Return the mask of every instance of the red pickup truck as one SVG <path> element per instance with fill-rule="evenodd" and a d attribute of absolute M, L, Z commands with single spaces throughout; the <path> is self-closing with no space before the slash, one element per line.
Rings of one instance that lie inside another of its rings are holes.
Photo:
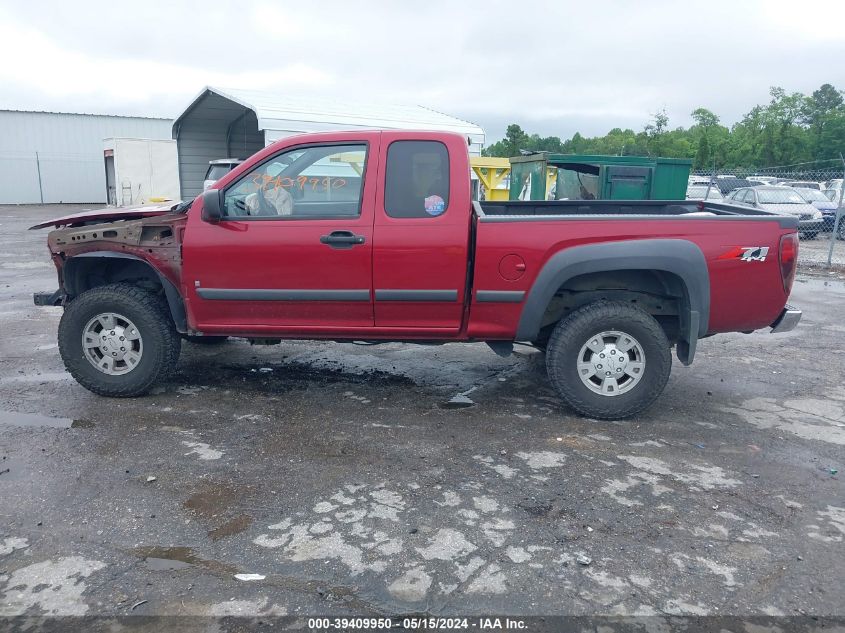
<path fill-rule="evenodd" d="M 213 342 L 232 335 L 260 342 L 301 339 L 431 342 L 486 341 L 498 354 L 509 354 L 515 342 L 532 344 L 545 352 L 549 378 L 563 400 L 582 415 L 610 419 L 634 415 L 650 405 L 664 389 L 671 369 L 671 346 L 683 364 L 692 363 L 698 339 L 722 332 L 792 329 L 802 313 L 786 304 L 797 266 L 797 218 L 756 210 L 694 201 L 615 201 L 477 202 L 472 199 L 467 141 L 459 135 L 436 132 L 359 131 L 310 134 L 283 139 L 255 154 L 193 201 L 170 208 L 102 211 L 59 218 L 32 228 L 55 226 L 47 241 L 59 275 L 59 290 L 35 295 L 36 304 L 65 306 L 58 333 L 60 353 L 69 372 L 87 389 L 104 396 L 138 396 L 168 375 L 177 363 L 182 339 Z"/>

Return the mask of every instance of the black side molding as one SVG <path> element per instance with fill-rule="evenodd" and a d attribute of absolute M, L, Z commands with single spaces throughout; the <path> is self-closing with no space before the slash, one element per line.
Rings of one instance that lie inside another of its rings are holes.
<path fill-rule="evenodd" d="M 196 293 L 202 298 L 208 300 L 239 301 L 341 301 L 366 302 L 370 301 L 370 289 L 352 290 L 336 290 L 332 289 L 322 290 L 290 289 L 241 289 L 219 288 L 197 288 Z"/>
<path fill-rule="evenodd" d="M 458 298 L 458 290 L 434 290 L 422 289 L 416 290 L 394 289 L 375 289 L 375 301 L 394 301 L 417 302 L 455 302 Z"/>
<path fill-rule="evenodd" d="M 502 303 L 520 303 L 524 298 L 526 293 L 523 291 L 509 291 L 487 290 L 476 290 L 476 301 L 479 302 Z"/>

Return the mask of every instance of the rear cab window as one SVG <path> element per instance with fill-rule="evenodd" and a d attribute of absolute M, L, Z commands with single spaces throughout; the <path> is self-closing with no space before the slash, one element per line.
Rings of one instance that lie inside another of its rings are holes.
<path fill-rule="evenodd" d="M 446 146 L 438 141 L 412 141 L 394 141 L 388 148 L 386 164 L 384 203 L 386 214 L 392 218 L 434 218 L 444 215 L 449 207 L 450 174 L 449 155 Z"/>

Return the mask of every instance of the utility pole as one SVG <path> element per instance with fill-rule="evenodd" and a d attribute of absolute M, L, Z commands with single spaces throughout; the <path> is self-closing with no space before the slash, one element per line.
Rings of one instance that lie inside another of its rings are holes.
<path fill-rule="evenodd" d="M 44 198 L 43 193 L 42 180 L 40 166 L 40 161 L 38 152 L 36 151 L 35 153 L 37 170 L 38 182 L 39 187 L 40 201 L 43 206 L 44 203 Z"/>
<path fill-rule="evenodd" d="M 706 191 L 704 203 L 706 204 L 707 201 L 716 176 L 716 167 L 715 156 L 714 158 L 712 172 L 711 176 L 708 183 L 708 186 Z"/>

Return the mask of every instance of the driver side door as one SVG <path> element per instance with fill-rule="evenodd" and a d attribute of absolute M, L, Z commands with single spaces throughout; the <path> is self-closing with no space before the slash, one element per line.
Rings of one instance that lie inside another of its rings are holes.
<path fill-rule="evenodd" d="M 372 243 L 375 178 L 366 179 L 366 173 L 377 173 L 379 134 L 356 135 L 356 140 L 293 147 L 273 155 L 224 188 L 222 220 L 214 224 L 202 221 L 196 213 L 191 216 L 184 244 L 184 274 L 193 315 L 199 330 L 208 332 L 281 333 L 288 329 L 315 334 L 345 328 L 373 327 L 372 279 Z"/>

